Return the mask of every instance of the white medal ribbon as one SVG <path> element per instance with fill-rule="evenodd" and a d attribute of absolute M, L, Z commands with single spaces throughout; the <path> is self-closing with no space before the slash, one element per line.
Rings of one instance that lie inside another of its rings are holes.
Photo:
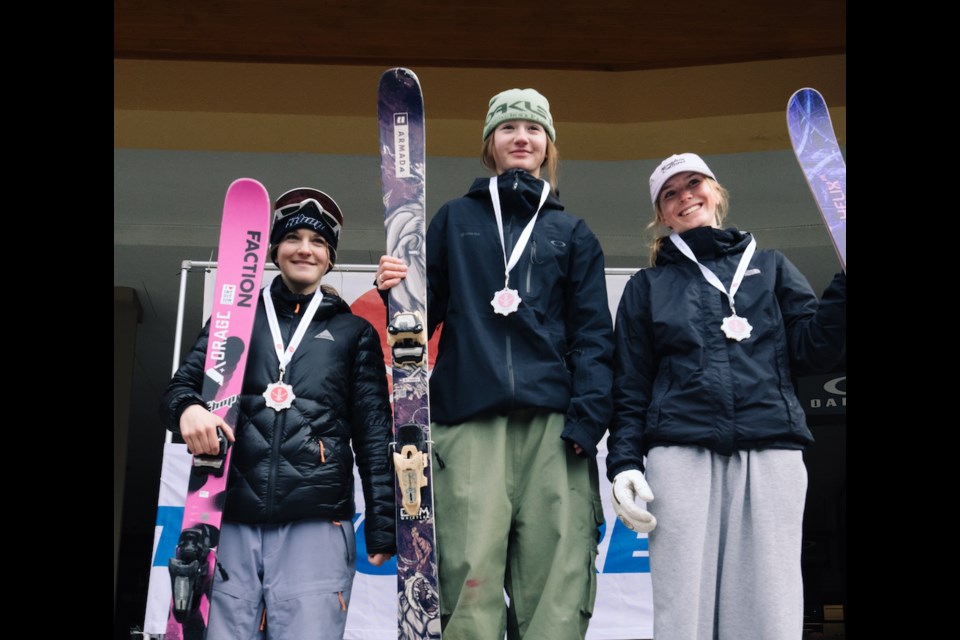
<path fill-rule="evenodd" d="M 532 234 L 533 228 L 541 210 L 549 194 L 550 184 L 544 179 L 540 201 L 536 211 L 531 219 L 522 232 L 508 259 L 506 253 L 504 231 L 498 188 L 498 177 L 491 177 L 489 183 L 489 191 L 491 195 L 505 267 L 505 280 L 504 289 L 496 293 L 492 302 L 496 313 L 507 315 L 517 309 L 521 301 L 517 292 L 509 288 L 509 273 L 518 262 Z"/>
<path fill-rule="evenodd" d="M 289 400 L 293 399 L 292 387 L 283 383 L 285 370 L 308 328 L 311 321 L 323 298 L 323 292 L 318 288 L 303 315 L 289 345 L 285 349 L 280 331 L 277 315 L 270 291 L 268 287 L 263 290 L 264 303 L 269 326 L 274 342 L 275 351 L 279 361 L 279 378 L 278 383 L 274 383 L 271 387 L 279 386 L 287 390 L 290 396 Z M 289 401 L 285 406 L 289 407 Z M 272 407 L 279 411 L 278 407 Z"/>
<path fill-rule="evenodd" d="M 748 337 L 752 328 L 746 320 L 738 317 L 735 307 L 734 298 L 742 282 L 743 277 L 756 250 L 756 239 L 751 235 L 750 241 L 741 258 L 732 280 L 729 293 L 719 279 L 710 269 L 700 263 L 689 246 L 675 231 L 669 236 L 674 245 L 689 259 L 697 265 L 707 282 L 723 293 L 727 298 L 732 314 L 731 318 L 742 322 L 747 326 L 737 329 L 737 335 L 732 335 L 726 328 L 728 323 L 726 318 L 723 324 L 725 334 L 734 339 L 741 340 Z"/>

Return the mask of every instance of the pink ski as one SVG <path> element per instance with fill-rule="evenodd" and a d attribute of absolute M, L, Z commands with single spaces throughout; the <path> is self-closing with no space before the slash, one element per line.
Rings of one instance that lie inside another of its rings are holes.
<path fill-rule="evenodd" d="M 257 180 L 242 178 L 231 183 L 225 199 L 220 236 L 216 280 L 201 394 L 209 409 L 231 427 L 235 426 L 235 406 L 241 390 L 269 241 L 271 203 L 266 189 Z M 206 632 L 214 573 L 217 569 L 216 557 L 231 450 L 221 435 L 221 451 L 219 456 L 194 456 L 180 537 L 174 557 L 170 559 L 169 566 L 173 595 L 166 633 L 167 640 L 192 639 L 202 640 Z"/>

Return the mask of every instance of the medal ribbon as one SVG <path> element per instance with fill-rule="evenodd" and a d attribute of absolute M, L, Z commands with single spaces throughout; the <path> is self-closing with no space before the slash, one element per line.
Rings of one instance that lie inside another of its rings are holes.
<path fill-rule="evenodd" d="M 700 263 L 687 243 L 674 231 L 669 237 L 676 247 L 688 258 L 696 264 L 707 281 L 726 296 L 732 312 L 736 316 L 736 311 L 734 303 L 734 297 L 740 286 L 743 276 L 756 249 L 756 240 L 752 235 L 749 243 L 741 258 L 732 280 L 730 292 L 727 291 L 717 276 L 708 268 Z"/>
<path fill-rule="evenodd" d="M 288 347 L 284 349 L 277 316 L 269 286 L 263 289 L 263 294 L 268 321 L 276 353 L 280 364 L 279 369 L 280 374 L 279 381 L 282 382 L 286 367 L 292 358 L 293 354 L 298 347 L 313 317 L 323 298 L 322 291 L 318 288 L 303 315 Z"/>
<path fill-rule="evenodd" d="M 491 177 L 489 183 L 489 190 L 491 195 L 505 266 L 505 289 L 508 288 L 509 278 L 509 273 L 519 260 L 524 248 L 528 243 L 536 220 L 549 194 L 550 186 L 548 182 L 544 180 L 540 202 L 536 212 L 521 234 L 514 248 L 508 261 L 506 254 L 503 224 L 499 196 L 497 186 L 499 177 Z"/>

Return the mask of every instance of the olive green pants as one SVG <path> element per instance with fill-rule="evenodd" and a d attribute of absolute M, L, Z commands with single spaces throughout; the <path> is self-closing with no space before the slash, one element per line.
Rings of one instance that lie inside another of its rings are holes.
<path fill-rule="evenodd" d="M 444 640 L 502 640 L 505 632 L 510 640 L 571 640 L 584 638 L 595 601 L 598 528 L 603 522 L 596 460 L 578 457 L 561 437 L 565 416 L 545 410 L 525 409 L 454 426 L 432 424 L 432 438 L 446 468 L 434 470 L 434 492 L 439 561 L 441 612 Z"/>

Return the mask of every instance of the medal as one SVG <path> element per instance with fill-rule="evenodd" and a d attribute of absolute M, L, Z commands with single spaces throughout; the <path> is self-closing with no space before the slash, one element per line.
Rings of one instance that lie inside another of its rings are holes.
<path fill-rule="evenodd" d="M 734 275 L 729 293 L 716 275 L 709 269 L 698 261 L 691 248 L 675 231 L 669 237 L 674 244 L 684 255 L 698 266 L 705 279 L 714 287 L 726 296 L 731 310 L 731 315 L 722 319 L 721 328 L 726 338 L 740 342 L 749 338 L 753 328 L 746 319 L 737 315 L 734 301 L 734 297 L 740 286 L 747 268 L 756 248 L 756 239 L 751 236 L 748 244 L 741 257 Z"/>
<path fill-rule="evenodd" d="M 491 303 L 496 314 L 500 314 L 505 316 L 517 311 L 521 300 L 517 291 L 507 287 L 495 293 Z"/>
<path fill-rule="evenodd" d="M 517 311 L 522 300 L 519 295 L 518 291 L 509 287 L 509 274 L 513 267 L 517 264 L 524 249 L 528 243 L 540 210 L 548 197 L 550 186 L 548 182 L 544 181 L 539 205 L 535 213 L 522 232 L 508 260 L 506 253 L 501 210 L 499 196 L 497 188 L 498 177 L 491 177 L 489 183 L 489 190 L 497 224 L 505 268 L 505 283 L 503 289 L 495 293 L 491 303 L 495 313 L 506 316 Z"/>
<path fill-rule="evenodd" d="M 278 412 L 291 407 L 293 399 L 296 397 L 291 386 L 279 381 L 268 385 L 262 395 L 266 401 L 266 405 Z"/>
<path fill-rule="evenodd" d="M 284 383 L 283 379 L 286 367 L 290 362 L 316 312 L 323 298 L 323 293 L 318 289 L 303 314 L 288 347 L 284 349 L 277 315 L 269 288 L 265 288 L 263 294 L 268 323 L 274 342 L 274 347 L 279 363 L 279 374 L 278 381 L 268 385 L 262 395 L 266 401 L 266 405 L 278 412 L 290 408 L 296 396 L 291 385 Z"/>
<path fill-rule="evenodd" d="M 735 313 L 730 316 L 725 317 L 721 324 L 721 327 L 726 337 L 734 340 L 741 341 L 750 337 L 752 329 L 752 327 L 746 319 L 739 316 Z"/>

